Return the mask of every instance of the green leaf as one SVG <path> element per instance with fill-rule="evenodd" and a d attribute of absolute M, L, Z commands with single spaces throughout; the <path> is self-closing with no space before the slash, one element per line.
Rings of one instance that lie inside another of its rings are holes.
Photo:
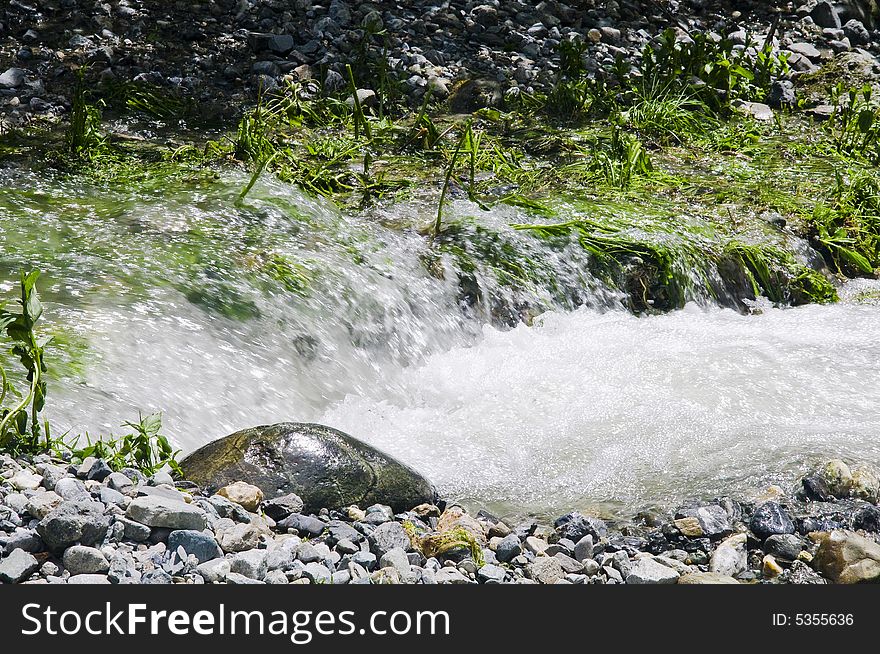
<path fill-rule="evenodd" d="M 861 271 L 867 274 L 873 273 L 873 267 L 867 258 L 855 251 L 847 248 L 838 247 L 838 252 L 847 260 Z"/>

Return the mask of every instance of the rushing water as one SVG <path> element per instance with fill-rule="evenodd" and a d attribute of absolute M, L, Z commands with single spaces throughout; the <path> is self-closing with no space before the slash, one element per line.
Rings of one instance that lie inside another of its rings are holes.
<path fill-rule="evenodd" d="M 18 267 L 37 264 L 45 270 L 44 295 L 61 347 L 51 352 L 62 361 L 50 388 L 49 415 L 56 427 L 104 434 L 140 412 L 163 411 L 167 431 L 186 451 L 242 427 L 288 420 L 323 422 L 348 432 L 408 462 L 431 478 L 445 495 L 504 512 L 556 512 L 573 508 L 633 511 L 650 504 L 670 505 L 683 498 L 749 491 L 776 482 L 787 484 L 806 466 L 827 455 L 880 462 L 880 307 L 868 300 L 877 284 L 854 282 L 838 306 L 767 309 L 750 316 L 694 304 L 671 314 L 637 318 L 618 308 L 617 294 L 589 275 L 582 251 L 541 252 L 527 234 L 509 234 L 509 244 L 553 274 L 552 282 L 512 297 L 489 266 L 471 271 L 478 296 L 464 304 L 452 257 L 445 255 L 431 267 L 424 263 L 431 254 L 423 236 L 394 224 L 404 215 L 415 225 L 430 221 L 432 208 L 412 204 L 363 220 L 346 217 L 281 185 L 260 182 L 243 208 L 233 203 L 243 178 L 223 184 L 193 185 L 171 194 L 166 188 L 125 192 L 73 186 L 60 180 L 18 173 L 6 176 L 0 200 L 0 263 L 7 281 Z M 532 314 L 553 306 L 531 325 L 497 329 L 499 298 Z M 480 216 L 480 225 L 497 230 L 528 218 L 508 208 Z M 462 202 L 450 210 L 450 217 L 473 209 Z M 278 260 L 286 264 L 279 284 Z"/>

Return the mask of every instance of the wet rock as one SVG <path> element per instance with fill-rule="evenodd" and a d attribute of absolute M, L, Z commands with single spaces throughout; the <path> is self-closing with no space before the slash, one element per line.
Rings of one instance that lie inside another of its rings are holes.
<path fill-rule="evenodd" d="M 560 538 L 566 538 L 576 543 L 589 534 L 596 542 L 606 535 L 607 527 L 603 520 L 593 517 L 587 517 L 577 512 L 572 512 L 556 520 L 554 525 Z"/>
<path fill-rule="evenodd" d="M 824 465 L 819 472 L 820 476 L 824 481 L 831 495 L 837 498 L 844 498 L 848 496 L 852 487 L 853 481 L 853 475 L 848 465 L 840 459 L 833 459 Z"/>
<path fill-rule="evenodd" d="M 363 506 L 379 502 L 390 505 L 396 511 L 404 511 L 419 504 L 434 501 L 435 493 L 433 486 L 415 471 L 387 455 L 341 432 L 324 426 L 296 423 L 284 423 L 241 431 L 204 446 L 184 459 L 181 465 L 188 479 L 205 488 L 216 488 L 240 479 L 261 488 L 265 494 L 294 493 L 301 497 L 306 511 L 357 505 Z M 260 461 L 272 461 L 271 467 L 262 465 Z"/>
<path fill-rule="evenodd" d="M 880 581 L 880 544 L 849 531 L 836 530 L 823 535 L 813 563 L 816 570 L 835 583 L 849 584 Z"/>
<path fill-rule="evenodd" d="M 702 537 L 717 538 L 728 534 L 733 531 L 727 511 L 721 506 L 716 504 L 694 507 L 683 507 L 678 510 L 675 524 L 683 534 L 689 537 Z"/>
<path fill-rule="evenodd" d="M 852 469 L 852 480 L 850 490 L 851 496 L 875 504 L 880 500 L 880 476 L 875 468 L 868 466 L 858 466 Z"/>
<path fill-rule="evenodd" d="M 755 511 L 749 523 L 749 528 L 756 537 L 763 540 L 772 535 L 795 533 L 795 526 L 788 514 L 782 506 L 775 502 L 766 502 L 758 507 Z"/>

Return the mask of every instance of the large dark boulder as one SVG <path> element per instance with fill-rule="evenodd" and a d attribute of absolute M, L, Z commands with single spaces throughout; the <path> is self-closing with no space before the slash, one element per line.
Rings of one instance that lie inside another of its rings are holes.
<path fill-rule="evenodd" d="M 190 454 L 181 463 L 185 478 L 211 491 L 236 481 L 244 481 L 259 487 L 268 499 L 291 493 L 300 496 L 304 502 L 303 512 L 315 512 L 322 508 L 340 508 L 354 504 L 364 507 L 377 503 L 390 505 L 396 512 L 405 511 L 423 502 L 434 502 L 436 494 L 433 485 L 414 470 L 386 454 L 342 432 L 322 425 L 299 423 L 282 423 L 243 430 L 210 443 Z"/>

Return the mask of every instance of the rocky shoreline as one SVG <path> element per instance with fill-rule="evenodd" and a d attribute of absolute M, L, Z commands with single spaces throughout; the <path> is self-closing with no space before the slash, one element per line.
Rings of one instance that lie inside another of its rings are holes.
<path fill-rule="evenodd" d="M 0 583 L 49 584 L 193 584 L 216 583 L 245 584 L 480 584 L 621 584 L 853 583 L 880 581 L 880 480 L 875 469 L 834 460 L 802 479 L 796 494 L 772 486 L 756 503 L 727 498 L 686 504 L 668 515 L 644 513 L 629 521 L 607 521 L 573 511 L 546 525 L 532 518 L 504 521 L 483 511 L 472 514 L 452 502 L 425 503 L 396 514 L 385 504 L 306 512 L 301 498 L 293 493 L 267 498 L 259 488 L 240 480 L 207 495 L 194 484 L 160 472 L 148 478 L 133 468 L 115 472 L 102 460 L 90 459 L 72 464 L 43 455 L 15 460 L 5 454 L 0 461 Z"/>

